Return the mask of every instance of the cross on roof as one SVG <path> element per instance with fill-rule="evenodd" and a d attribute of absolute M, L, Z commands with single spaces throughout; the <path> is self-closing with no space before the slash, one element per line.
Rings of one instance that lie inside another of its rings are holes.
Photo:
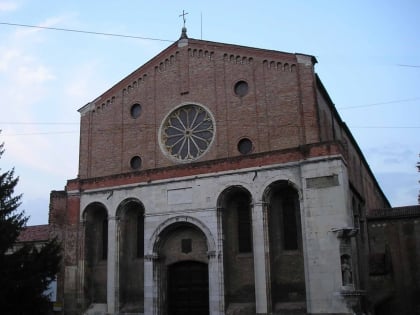
<path fill-rule="evenodd" d="M 182 15 L 183 19 L 183 27 L 185 27 L 186 19 L 185 17 L 188 13 L 183 10 L 182 14 L 178 16 L 181 17 Z"/>

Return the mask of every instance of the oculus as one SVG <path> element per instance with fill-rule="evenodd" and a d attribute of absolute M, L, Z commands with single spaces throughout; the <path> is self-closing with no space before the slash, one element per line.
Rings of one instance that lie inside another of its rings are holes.
<path fill-rule="evenodd" d="M 140 117 L 142 110 L 142 108 L 140 104 L 137 103 L 132 105 L 130 111 L 131 117 L 135 119 L 139 117 Z"/>
<path fill-rule="evenodd" d="M 198 159 L 207 151 L 213 141 L 215 129 L 213 119 L 210 113 L 201 106 L 194 104 L 186 104 L 177 108 L 169 114 L 162 124 L 160 135 L 160 142 L 162 147 L 167 154 L 175 160 L 187 162 Z"/>
<path fill-rule="evenodd" d="M 130 162 L 130 166 L 133 170 L 137 170 L 141 168 L 142 164 L 142 160 L 141 157 L 137 156 L 135 156 L 131 158 Z"/>
<path fill-rule="evenodd" d="M 248 84 L 246 81 L 238 81 L 234 86 L 234 91 L 235 95 L 239 97 L 243 97 L 248 94 L 249 89 Z"/>
<path fill-rule="evenodd" d="M 253 149 L 253 144 L 251 140 L 247 138 L 242 138 L 238 143 L 237 147 L 239 152 L 244 155 L 247 154 L 251 153 Z"/>

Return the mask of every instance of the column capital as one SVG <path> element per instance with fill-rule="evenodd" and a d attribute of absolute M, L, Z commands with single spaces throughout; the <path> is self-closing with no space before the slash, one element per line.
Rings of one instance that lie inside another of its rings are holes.
<path fill-rule="evenodd" d="M 210 250 L 212 251 L 207 251 L 207 255 L 209 259 L 213 259 L 218 257 L 218 254 L 216 250 Z"/>
<path fill-rule="evenodd" d="M 159 259 L 159 255 L 157 253 L 154 253 L 150 254 L 144 255 L 144 259 L 147 261 L 153 261 Z"/>
<path fill-rule="evenodd" d="M 257 201 L 259 202 L 254 202 L 254 204 L 252 205 L 256 206 L 260 206 L 262 207 L 267 205 L 270 203 L 263 201 Z"/>
<path fill-rule="evenodd" d="M 359 229 L 354 227 L 344 227 L 342 228 L 334 228 L 330 230 L 331 232 L 336 233 L 337 238 L 346 239 L 356 236 L 359 231 Z"/>

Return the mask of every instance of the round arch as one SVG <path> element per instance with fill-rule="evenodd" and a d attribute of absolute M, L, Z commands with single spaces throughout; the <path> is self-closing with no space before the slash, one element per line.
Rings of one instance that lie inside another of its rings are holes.
<path fill-rule="evenodd" d="M 84 296 L 84 303 L 87 305 L 94 303 L 106 303 L 107 297 L 107 275 L 106 271 L 108 258 L 108 222 L 109 216 L 107 208 L 104 204 L 96 201 L 88 204 L 82 211 L 83 247 L 83 257 L 85 265 L 83 279 L 83 285 L 86 289 Z"/>
<path fill-rule="evenodd" d="M 302 192 L 296 184 L 287 179 L 279 179 L 273 180 L 267 185 L 262 193 L 263 210 L 267 220 L 267 231 L 269 251 L 268 259 L 269 265 L 270 284 L 269 289 L 270 295 L 269 308 L 275 311 L 279 303 L 296 301 L 303 304 L 306 299 L 305 266 L 303 251 L 303 228 L 302 219 L 303 215 L 302 210 Z M 289 268 L 284 268 L 286 264 Z"/>
<path fill-rule="evenodd" d="M 117 274 L 118 288 L 118 304 L 119 312 L 124 313 L 140 313 L 144 307 L 144 214 L 144 207 L 142 202 L 136 198 L 126 198 L 120 202 L 116 210 L 116 248 L 118 260 L 118 270 Z"/>
<path fill-rule="evenodd" d="M 163 222 L 157 227 L 149 240 L 147 249 L 150 254 L 154 254 L 158 252 L 160 245 L 161 247 L 162 236 L 167 230 L 176 225 L 185 224 L 189 224 L 194 226 L 200 230 L 205 236 L 207 241 L 207 247 L 209 252 L 214 252 L 216 249 L 216 245 L 215 240 L 211 232 L 205 224 L 199 220 L 195 218 L 188 216 L 178 216 L 167 219 Z"/>
<path fill-rule="evenodd" d="M 87 213 L 91 211 L 105 210 L 107 218 L 109 216 L 109 212 L 107 208 L 103 203 L 96 201 L 93 202 L 89 203 L 83 210 L 81 213 L 81 217 L 85 222 L 87 214 Z"/>
<path fill-rule="evenodd" d="M 297 185 L 293 182 L 288 179 L 279 179 L 277 180 L 271 180 L 270 183 L 264 186 L 265 187 L 263 191 L 262 192 L 262 201 L 266 203 L 268 202 L 272 193 L 273 189 L 278 188 L 286 188 L 293 189 L 298 195 L 299 200 L 302 200 L 302 192 L 299 186 Z"/>
<path fill-rule="evenodd" d="M 231 194 L 239 191 L 248 194 L 249 197 L 251 202 L 252 203 L 254 199 L 249 189 L 248 189 L 242 185 L 231 185 L 227 187 L 226 187 L 219 193 L 217 201 L 217 207 L 218 209 L 223 208 L 227 200 Z"/>
<path fill-rule="evenodd" d="M 116 217 L 120 217 L 121 216 L 124 209 L 131 208 L 131 206 L 139 206 L 144 214 L 145 210 L 144 204 L 138 199 L 133 197 L 131 197 L 121 201 L 118 206 L 116 212 Z"/>

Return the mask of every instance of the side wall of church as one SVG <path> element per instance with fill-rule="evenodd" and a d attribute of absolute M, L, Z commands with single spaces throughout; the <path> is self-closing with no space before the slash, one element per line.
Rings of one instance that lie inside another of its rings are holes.
<path fill-rule="evenodd" d="M 348 224 L 359 231 L 352 241 L 353 250 L 356 266 L 358 270 L 358 276 L 355 280 L 358 284 L 359 289 L 364 290 L 368 290 L 369 272 L 368 260 L 363 259 L 369 255 L 367 224 L 366 218 L 368 209 L 390 207 L 389 203 L 381 190 L 356 142 L 351 134 L 349 129 L 341 119 L 326 91 L 317 77 L 317 98 L 321 129 L 321 141 L 337 141 L 341 143 L 343 147 L 343 156 L 346 161 L 349 178 L 349 207 L 352 213 L 352 219 Z"/>
<path fill-rule="evenodd" d="M 376 314 L 417 314 L 420 310 L 420 304 L 418 297 L 420 294 L 420 272 L 418 266 L 420 266 L 420 206 L 404 207 L 388 209 L 383 210 L 368 217 L 370 256 L 370 298 L 375 308 Z"/>
<path fill-rule="evenodd" d="M 343 154 L 347 164 L 349 172 L 349 179 L 352 189 L 363 204 L 363 209 L 372 209 L 390 207 L 390 206 L 374 177 L 372 172 L 349 129 L 341 119 L 326 91 L 317 77 L 317 101 L 320 120 L 321 142 L 328 141 L 340 141 L 344 149 Z"/>

